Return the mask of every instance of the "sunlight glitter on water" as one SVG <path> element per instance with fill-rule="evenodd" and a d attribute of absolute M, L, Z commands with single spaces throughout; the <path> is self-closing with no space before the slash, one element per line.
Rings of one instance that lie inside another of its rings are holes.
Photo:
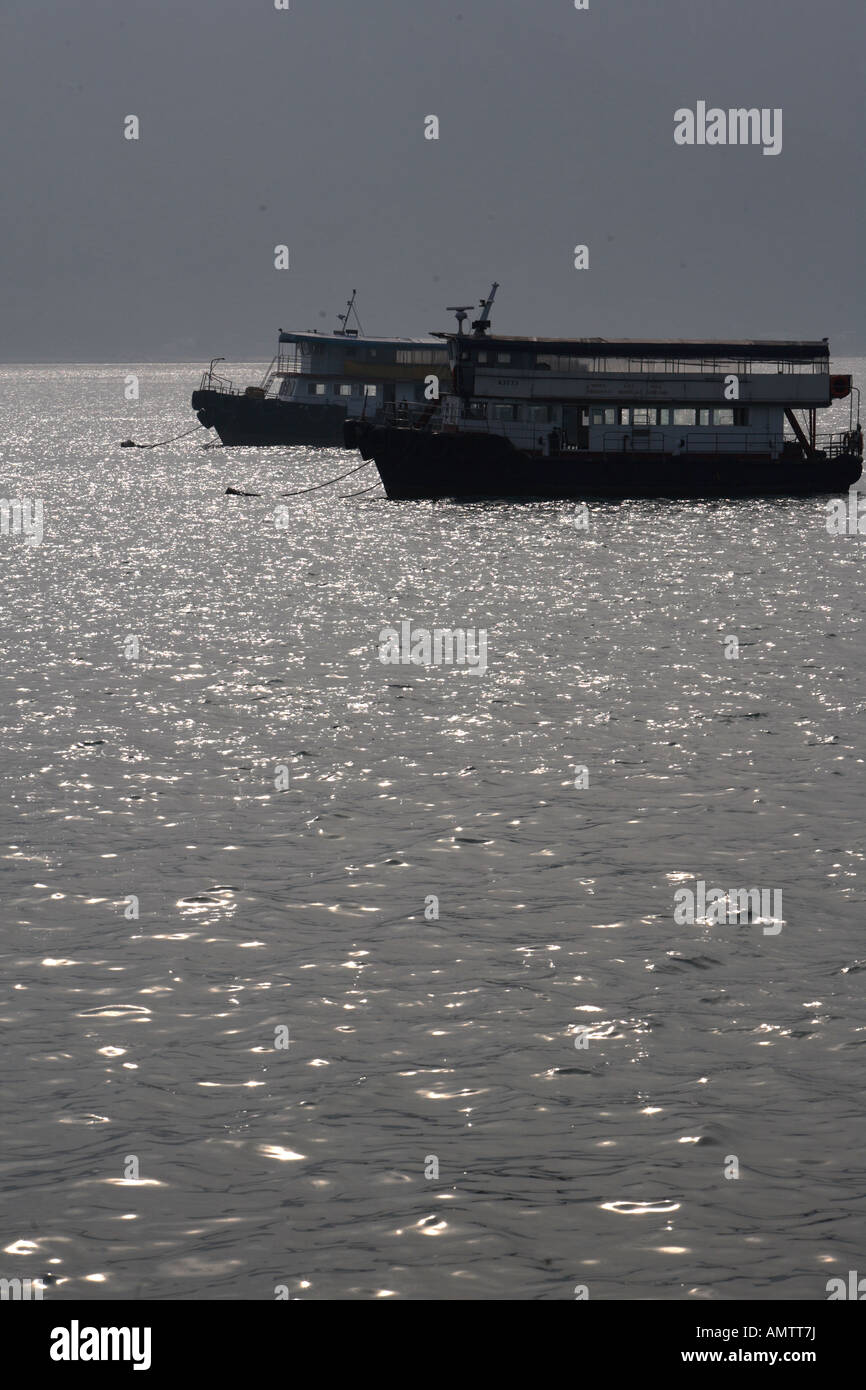
<path fill-rule="evenodd" d="M 312 494 L 295 500 L 292 527 L 274 528 L 277 494 L 345 469 L 342 450 L 201 450 L 196 435 L 145 459 L 115 447 L 125 431 L 157 440 L 186 420 L 191 368 L 143 367 L 140 405 L 122 406 L 122 367 L 0 369 L 6 487 L 45 498 L 45 542 L 24 552 L 2 540 L 8 640 L 0 657 L 7 749 L 0 776 L 11 825 L 3 850 L 7 1036 L 2 1094 L 10 1193 L 32 1220 L 10 1225 L 16 1267 L 33 1253 L 87 1296 L 272 1298 L 275 1272 L 296 1297 L 523 1298 L 572 1298 L 576 1267 L 601 1298 L 823 1298 L 822 1260 L 857 1269 L 858 1154 L 866 1145 L 859 1095 L 863 1002 L 862 718 L 866 708 L 862 539 L 827 534 L 823 501 L 592 504 L 587 534 L 565 525 L 558 504 L 455 506 Z M 404 616 L 431 626 L 487 628 L 489 667 L 482 677 L 430 666 L 393 679 L 375 655 L 379 630 Z M 752 923 L 676 924 L 673 894 L 701 880 L 728 890 L 760 884 L 784 889 L 783 927 L 774 938 Z M 739 1153 L 749 1182 L 727 1181 L 723 1164 Z M 740 662 L 724 659 L 723 636 L 742 635 Z M 260 499 L 225 496 L 228 483 L 262 492 Z M 128 1155 L 141 1156 L 141 1178 L 124 1177 Z"/>

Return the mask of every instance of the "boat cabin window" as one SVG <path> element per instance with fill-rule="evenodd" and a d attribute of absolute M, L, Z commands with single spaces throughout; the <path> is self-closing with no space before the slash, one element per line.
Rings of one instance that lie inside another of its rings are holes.
<path fill-rule="evenodd" d="M 674 411 L 674 424 L 678 426 L 691 426 L 695 424 L 695 411 L 691 408 L 676 408 Z"/>
<path fill-rule="evenodd" d="M 501 421 L 515 421 L 519 419 L 519 406 L 515 404 L 494 403 L 492 410 L 493 419 Z"/>
<path fill-rule="evenodd" d="M 481 419 L 486 420 L 487 416 L 487 411 L 486 402 L 473 400 L 467 403 L 464 413 L 464 418 L 471 419 Z"/>
<path fill-rule="evenodd" d="M 339 395 L 347 397 L 351 396 L 352 390 L 351 384 L 341 384 L 338 389 Z"/>
<path fill-rule="evenodd" d="M 312 395 L 324 395 L 326 392 L 326 387 L 324 383 L 308 383 L 308 393 Z"/>
<path fill-rule="evenodd" d="M 511 353 L 497 353 L 497 364 L 510 364 L 511 360 Z"/>
<path fill-rule="evenodd" d="M 364 388 L 364 392 L 367 397 L 375 397 L 377 394 L 377 389 L 376 385 L 368 384 Z"/>
<path fill-rule="evenodd" d="M 734 422 L 734 415 L 733 408 L 715 408 L 713 411 L 713 424 L 719 426 L 732 426 Z"/>

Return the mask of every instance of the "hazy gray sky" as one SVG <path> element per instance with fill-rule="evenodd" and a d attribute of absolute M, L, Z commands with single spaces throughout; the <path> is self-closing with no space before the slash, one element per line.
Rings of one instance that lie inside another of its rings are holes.
<path fill-rule="evenodd" d="M 450 324 L 444 306 L 479 299 L 494 278 L 502 282 L 493 322 L 503 332 L 588 336 L 829 337 L 837 355 L 866 350 L 863 265 L 866 8 L 862 0 L 593 0 L 584 12 L 570 0 L 294 0 L 286 13 L 260 0 L 3 0 L 0 36 L 2 259 L 0 266 L 0 357 L 5 360 L 267 359 L 279 328 L 330 327 L 354 286 L 366 331 L 415 335 Z M 783 149 L 773 158 L 757 146 L 677 147 L 673 112 L 700 102 L 719 107 L 783 108 Z M 291 269 L 273 269 L 276 244 L 290 247 Z M 140 140 L 124 139 L 124 117 L 140 117 Z M 574 270 L 575 245 L 589 246 L 589 270 Z M 424 139 L 424 117 L 440 120 L 440 140 Z"/>

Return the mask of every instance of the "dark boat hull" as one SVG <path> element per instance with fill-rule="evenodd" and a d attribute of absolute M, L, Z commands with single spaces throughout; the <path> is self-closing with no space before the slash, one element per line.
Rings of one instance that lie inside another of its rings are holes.
<path fill-rule="evenodd" d="M 192 393 L 192 405 L 202 425 L 216 430 L 222 442 L 227 445 L 269 446 L 310 444 L 324 446 L 339 446 L 343 441 L 343 427 L 346 416 L 345 408 L 338 405 L 297 402 L 202 389 Z"/>
<path fill-rule="evenodd" d="M 709 498 L 820 495 L 845 491 L 860 477 L 863 460 L 852 454 L 806 459 L 794 457 L 775 459 L 765 454 L 670 454 L 642 452 L 605 453 L 573 450 L 545 458 L 515 449 L 505 437 L 495 435 L 420 431 L 346 421 L 343 440 L 347 447 L 359 449 L 363 458 L 374 460 L 388 497 L 397 500 L 452 498 L 468 499 L 673 498 Z"/>

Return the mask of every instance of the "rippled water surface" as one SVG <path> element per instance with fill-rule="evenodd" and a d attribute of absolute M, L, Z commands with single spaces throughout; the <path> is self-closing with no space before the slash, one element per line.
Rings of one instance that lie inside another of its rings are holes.
<path fill-rule="evenodd" d="M 592 504 L 586 532 L 569 504 L 467 506 L 387 503 L 364 470 L 338 487 L 284 500 L 280 492 L 334 476 L 358 460 L 341 450 L 201 449 L 204 431 L 152 452 L 117 448 L 120 438 L 162 439 L 189 427 L 196 368 L 142 369 L 140 404 L 124 401 L 125 367 L 0 368 L 2 494 L 44 499 L 43 544 L 2 537 L 2 1096 L 5 1277 L 55 1276 L 49 1297 L 272 1299 L 278 1285 L 300 1298 L 569 1299 L 580 1284 L 596 1299 L 824 1299 L 827 1278 L 864 1267 L 864 735 L 866 664 L 863 537 L 827 534 L 825 501 Z M 488 670 L 382 665 L 379 632 L 406 619 L 419 626 L 487 629 Z M 674 892 L 699 880 L 712 887 L 781 889 L 784 926 L 774 935 L 755 922 L 675 924 Z M 227 484 L 261 492 L 261 498 L 225 497 Z"/>

